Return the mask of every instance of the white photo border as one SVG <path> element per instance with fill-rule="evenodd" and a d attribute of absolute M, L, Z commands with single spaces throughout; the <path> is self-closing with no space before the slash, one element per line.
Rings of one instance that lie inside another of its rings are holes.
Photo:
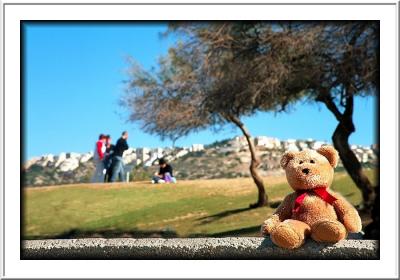
<path fill-rule="evenodd" d="M 1 126 L 2 137 L 1 210 L 1 277 L 5 279 L 10 278 L 137 278 L 180 278 L 184 277 L 205 278 L 322 278 L 398 278 L 398 220 L 399 216 L 398 143 L 398 111 L 399 107 L 398 66 L 398 25 L 399 3 L 391 1 L 382 4 L 371 2 L 337 3 L 276 3 L 254 2 L 250 4 L 242 3 L 174 3 L 72 3 L 20 3 L 8 1 L 2 4 L 2 57 L 3 66 L 1 107 L 3 112 Z M 312 261 L 298 260 L 294 261 L 262 260 L 256 261 L 222 260 L 218 261 L 128 260 L 111 261 L 99 260 L 78 260 L 62 261 L 48 260 L 36 261 L 20 260 L 20 150 L 21 146 L 20 121 L 20 84 L 20 20 L 203 20 L 380 20 L 380 122 L 379 128 L 380 142 L 380 168 L 381 202 L 380 260 L 360 261 L 342 261 L 338 260 Z"/>

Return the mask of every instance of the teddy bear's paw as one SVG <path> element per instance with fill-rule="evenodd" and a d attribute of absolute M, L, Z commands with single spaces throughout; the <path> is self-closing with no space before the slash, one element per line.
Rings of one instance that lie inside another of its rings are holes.
<path fill-rule="evenodd" d="M 272 218 L 265 220 L 262 226 L 261 227 L 261 234 L 265 236 L 266 235 L 270 234 L 275 227 L 279 222 L 276 221 Z"/>
<path fill-rule="evenodd" d="M 268 229 L 265 224 L 262 224 L 260 230 L 261 236 L 267 236 L 269 233 Z"/>
<path fill-rule="evenodd" d="M 298 232 L 289 225 L 291 224 L 281 223 L 271 232 L 271 239 L 273 243 L 280 247 L 287 249 L 294 249 L 300 247 L 304 242 L 304 237 L 297 233 Z"/>
<path fill-rule="evenodd" d="M 347 231 L 343 224 L 338 221 L 322 220 L 312 225 L 311 230 L 311 237 L 316 241 L 320 242 L 324 242 L 335 243 L 347 237 Z"/>
<path fill-rule="evenodd" d="M 344 216 L 343 219 L 343 223 L 347 230 L 351 233 L 357 233 L 361 231 L 362 229 L 362 224 L 361 219 L 358 214 L 357 212 L 355 215 Z"/>

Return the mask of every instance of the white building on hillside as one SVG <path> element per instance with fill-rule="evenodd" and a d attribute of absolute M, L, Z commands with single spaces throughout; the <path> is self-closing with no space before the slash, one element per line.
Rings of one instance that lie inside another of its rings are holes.
<path fill-rule="evenodd" d="M 320 148 L 321 146 L 326 144 L 325 142 L 321 141 L 316 141 L 312 143 L 310 147 L 312 149 L 316 150 Z"/>
<path fill-rule="evenodd" d="M 264 147 L 268 149 L 278 149 L 281 147 L 281 143 L 279 139 L 271 137 L 263 136 L 257 136 L 259 137 L 255 137 L 255 145 L 259 147 Z"/>
<path fill-rule="evenodd" d="M 191 152 L 195 152 L 204 150 L 204 145 L 202 144 L 192 144 L 191 148 L 190 149 Z"/>
<path fill-rule="evenodd" d="M 298 148 L 299 146 L 300 150 L 304 150 L 309 148 L 309 144 L 305 141 L 298 141 Z"/>
<path fill-rule="evenodd" d="M 147 161 L 150 157 L 149 152 L 150 154 L 150 149 L 148 148 L 142 147 L 144 148 L 139 148 L 136 150 L 137 158 L 141 160 L 141 162 L 143 162 Z"/>
<path fill-rule="evenodd" d="M 155 157 L 159 158 L 162 158 L 163 156 L 163 152 L 164 152 L 163 148 L 152 148 L 150 154 L 151 152 L 151 157 L 157 156 Z"/>
<path fill-rule="evenodd" d="M 285 141 L 283 145 L 285 150 L 290 151 L 299 151 L 299 149 L 297 145 L 296 144 L 296 140 L 294 139 L 289 139 Z"/>
<path fill-rule="evenodd" d="M 231 146 L 240 148 L 243 147 L 247 147 L 248 144 L 246 138 L 243 136 L 236 136 L 236 137 L 232 139 L 229 143 Z"/>
<path fill-rule="evenodd" d="M 189 153 L 189 150 L 187 149 L 183 149 L 179 151 L 178 151 L 175 156 L 177 158 L 183 157 L 185 155 Z"/>

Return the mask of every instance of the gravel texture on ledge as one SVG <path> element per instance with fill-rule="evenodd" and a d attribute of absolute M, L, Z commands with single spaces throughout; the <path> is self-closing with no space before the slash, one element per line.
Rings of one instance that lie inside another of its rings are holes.
<path fill-rule="evenodd" d="M 300 248 L 295 250 L 287 250 L 276 247 L 269 238 L 249 237 L 230 237 L 226 238 L 173 238 L 169 239 L 159 238 L 146 238 L 142 239 L 124 238 L 106 239 L 100 238 L 72 239 L 27 240 L 22 242 L 21 259 L 354 259 L 379 259 L 379 245 L 377 240 L 344 240 L 335 244 L 327 244 L 319 243 L 309 240 Z"/>

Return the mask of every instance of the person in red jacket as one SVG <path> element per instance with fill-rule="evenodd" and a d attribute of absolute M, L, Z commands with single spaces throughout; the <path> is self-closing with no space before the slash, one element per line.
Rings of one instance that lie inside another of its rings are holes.
<path fill-rule="evenodd" d="M 104 134 L 100 134 L 99 138 L 95 145 L 94 154 L 93 158 L 95 166 L 95 171 L 92 177 L 91 183 L 103 182 L 104 180 L 104 175 L 103 171 L 104 169 L 104 165 L 103 160 L 106 149 L 105 140 L 106 142 L 106 137 Z"/>

